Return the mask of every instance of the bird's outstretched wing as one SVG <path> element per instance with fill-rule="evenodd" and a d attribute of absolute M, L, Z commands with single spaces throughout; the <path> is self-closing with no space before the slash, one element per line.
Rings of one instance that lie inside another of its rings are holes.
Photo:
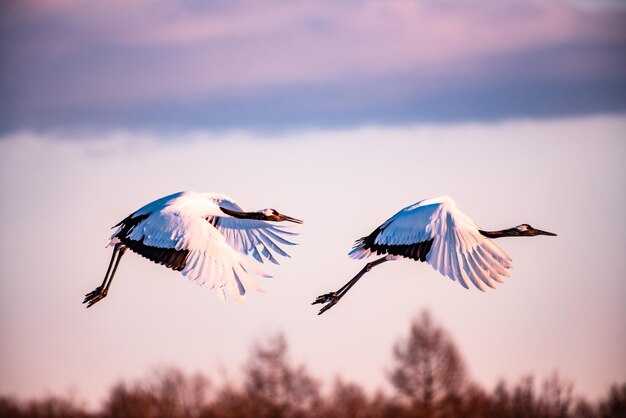
<path fill-rule="evenodd" d="M 113 236 L 133 251 L 155 262 L 180 271 L 184 275 L 199 284 L 207 286 L 215 291 L 223 298 L 228 296 L 240 302 L 247 288 L 260 289 L 252 274 L 266 275 L 248 262 L 243 255 L 232 248 L 221 233 L 208 221 L 201 217 L 184 213 L 171 207 L 166 207 L 159 211 L 133 217 L 134 214 L 120 223 L 120 228 Z"/>
<path fill-rule="evenodd" d="M 443 275 L 457 281 L 467 289 L 470 282 L 481 290 L 485 290 L 485 285 L 494 288 L 494 282 L 503 282 L 502 276 L 509 277 L 507 269 L 512 267 L 511 258 L 491 240 L 481 235 L 478 228 L 472 220 L 457 209 L 451 198 L 438 198 L 420 201 L 403 209 L 385 222 L 368 236 L 356 241 L 354 248 L 349 254 L 352 258 L 360 259 L 375 254 L 389 254 L 426 262 Z"/>
<path fill-rule="evenodd" d="M 238 251 L 246 255 L 251 255 L 258 261 L 263 263 L 264 259 L 278 265 L 279 263 L 272 253 L 273 252 L 285 257 L 291 257 L 278 245 L 296 245 L 284 237 L 298 235 L 295 233 L 285 230 L 283 226 L 275 225 L 265 221 L 249 219 L 240 219 L 228 217 L 218 217 L 214 220 L 214 224 L 218 231 L 222 234 L 229 245 Z M 243 211 L 243 208 L 231 199 L 219 194 L 212 200 L 221 207 L 232 210 Z"/>

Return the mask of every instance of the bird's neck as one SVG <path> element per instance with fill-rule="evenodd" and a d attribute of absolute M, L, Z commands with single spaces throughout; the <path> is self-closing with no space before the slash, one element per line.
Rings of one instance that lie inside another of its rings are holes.
<path fill-rule="evenodd" d="M 240 219 L 267 220 L 267 216 L 260 212 L 244 212 L 232 210 L 222 207 L 219 208 L 224 213 L 232 217 Z"/>
<path fill-rule="evenodd" d="M 479 233 L 484 236 L 488 238 L 498 238 L 502 237 L 521 236 L 520 231 L 516 228 L 511 228 L 507 229 L 491 231 L 479 230 Z"/>

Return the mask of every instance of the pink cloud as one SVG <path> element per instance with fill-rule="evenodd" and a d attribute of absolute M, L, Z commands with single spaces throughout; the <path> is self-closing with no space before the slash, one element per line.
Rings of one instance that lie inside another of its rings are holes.
<path fill-rule="evenodd" d="M 192 10 L 175 1 L 128 1 L 82 2 L 70 0 L 30 1 L 28 6 L 39 19 L 52 15 L 63 22 L 63 30 L 31 38 L 32 55 L 43 53 L 36 46 L 46 43 L 44 54 L 52 54 L 52 60 L 72 59 L 104 45 L 111 50 L 118 48 L 132 57 L 98 63 L 80 63 L 71 71 L 70 90 L 62 82 L 53 100 L 65 97 L 68 101 L 82 102 L 118 100 L 121 96 L 130 101 L 148 101 L 161 98 L 174 99 L 226 95 L 300 83 L 322 83 L 357 77 L 366 78 L 413 71 L 420 74 L 461 74 L 488 71 L 489 59 L 495 56 L 577 42 L 625 41 L 624 12 L 586 11 L 563 1 L 550 0 L 466 1 L 369 0 L 345 2 L 308 0 L 295 2 L 273 1 L 262 3 L 250 1 L 208 4 L 206 10 Z M 133 51 L 146 59 L 133 60 Z"/>

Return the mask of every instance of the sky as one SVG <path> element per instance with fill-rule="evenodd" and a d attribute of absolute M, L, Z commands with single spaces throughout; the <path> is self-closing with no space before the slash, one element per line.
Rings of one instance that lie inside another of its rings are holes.
<path fill-rule="evenodd" d="M 596 399 L 613 383 L 626 381 L 625 193 L 626 121 L 626 7 L 622 1 L 477 0 L 371 1 L 88 2 L 60 1 L 4 1 L 0 21 L 0 188 L 4 197 L 0 202 L 0 393 L 28 397 L 74 389 L 95 405 L 118 378 L 134 379 L 163 363 L 218 376 L 223 369 L 236 374 L 255 340 L 284 331 L 294 360 L 328 382 L 337 374 L 373 389 L 385 386 L 393 344 L 407 333 L 411 320 L 425 308 L 451 333 L 476 380 L 490 390 L 500 377 L 512 381 L 530 372 L 541 378 L 556 370 L 575 382 L 577 393 Z M 244 304 L 226 303 L 172 271 L 129 253 L 123 260 L 108 297 L 87 311 L 81 303 L 83 295 L 100 284 L 111 254 L 106 244 L 113 225 L 147 202 L 182 189 L 228 193 L 249 211 L 269 207 L 304 220 L 291 257 L 269 271 L 276 277 L 260 281 L 266 292 L 251 294 Z M 466 214 L 485 229 L 500 229 L 524 222 L 559 236 L 501 240 L 500 244 L 513 259 L 512 277 L 493 291 L 466 290 L 420 262 L 398 261 L 374 269 L 335 307 L 320 318 L 311 303 L 317 295 L 337 289 L 363 266 L 346 256 L 353 243 L 403 207 L 422 199 L 449 194 Z"/>
<path fill-rule="evenodd" d="M 191 128 L 272 130 L 277 128 L 354 127 L 365 123 L 398 124 L 414 122 L 489 121 L 514 117 L 548 117 L 622 111 L 626 108 L 625 77 L 626 8 L 622 0 L 503 0 L 424 0 L 282 1 L 220 0 L 211 2 L 158 0 L 152 1 L 9 0 L 2 5 L 0 48 L 3 63 L 0 78 L 0 132 L 28 128 L 55 128 L 59 126 L 100 129 L 126 127 L 174 131 Z"/>

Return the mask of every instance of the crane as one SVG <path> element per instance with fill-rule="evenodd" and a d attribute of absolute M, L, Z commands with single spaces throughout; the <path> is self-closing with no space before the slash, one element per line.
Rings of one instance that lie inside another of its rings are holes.
<path fill-rule="evenodd" d="M 484 292 L 487 287 L 494 288 L 494 282 L 503 283 L 502 276 L 509 277 L 507 270 L 512 267 L 511 258 L 491 240 L 506 237 L 546 235 L 555 237 L 556 234 L 534 228 L 528 224 L 522 224 L 508 229 L 493 231 L 482 230 L 467 216 L 458 209 L 451 197 L 443 196 L 420 201 L 404 208 L 387 220 L 370 234 L 356 241 L 353 248 L 348 254 L 351 258 L 360 260 L 373 255 L 386 255 L 366 264 L 358 274 L 337 291 L 318 296 L 312 304 L 325 304 L 318 313 L 319 316 L 336 304 L 362 276 L 376 266 L 388 261 L 406 258 L 427 263 L 442 274 L 468 288 L 470 283 Z"/>
<path fill-rule="evenodd" d="M 260 290 L 252 274 L 270 277 L 244 257 L 249 254 L 261 264 L 266 260 L 278 264 L 272 252 L 285 257 L 290 257 L 279 245 L 295 245 L 285 237 L 296 234 L 270 222 L 281 222 L 285 221 L 301 224 L 301 220 L 284 215 L 271 208 L 253 212 L 246 212 L 232 199 L 222 194 L 185 191 L 169 195 L 151 202 L 131 214 L 114 226 L 116 230 L 106 246 L 113 246 L 113 253 L 102 284 L 86 295 L 83 302 L 89 307 L 106 297 L 112 281 L 122 257 L 128 249 L 156 263 L 180 272 L 191 280 L 215 290 L 223 300 L 227 295 L 240 302 L 248 287 Z"/>

